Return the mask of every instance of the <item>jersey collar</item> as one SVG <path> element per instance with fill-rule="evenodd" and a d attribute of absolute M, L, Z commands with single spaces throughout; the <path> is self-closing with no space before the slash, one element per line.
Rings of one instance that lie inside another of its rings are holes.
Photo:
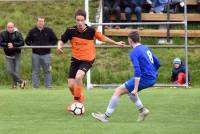
<path fill-rule="evenodd" d="M 136 47 L 141 45 L 141 43 L 136 43 L 134 47 L 135 49 Z"/>
<path fill-rule="evenodd" d="M 86 27 L 85 28 L 83 31 L 79 31 L 77 27 L 78 26 L 75 26 L 77 31 L 81 33 L 85 32 L 88 28 L 88 26 L 89 25 L 85 24 Z"/>

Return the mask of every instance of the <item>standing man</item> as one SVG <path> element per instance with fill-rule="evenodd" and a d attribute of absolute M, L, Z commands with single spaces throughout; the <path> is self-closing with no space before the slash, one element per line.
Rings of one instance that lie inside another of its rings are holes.
<path fill-rule="evenodd" d="M 97 39 L 101 41 L 106 42 L 120 46 L 124 46 L 124 42 L 120 41 L 121 42 L 117 42 L 103 35 L 94 28 L 87 25 L 86 22 L 86 12 L 83 10 L 78 10 L 75 14 L 75 16 L 76 26 L 67 29 L 63 35 L 62 34 L 61 39 L 58 43 L 57 52 L 59 53 L 63 53 L 64 42 L 65 43 L 69 40 L 70 40 L 72 52 L 71 64 L 69 72 L 68 81 L 68 86 L 71 92 L 74 97 L 74 101 L 77 101 L 83 103 L 84 99 L 83 92 L 82 93 L 83 87 L 83 79 L 87 71 L 91 68 L 96 56 L 96 51 L 95 47 L 94 40 Z M 67 110 L 70 111 L 69 107 Z"/>
<path fill-rule="evenodd" d="M 40 83 L 39 78 L 40 67 L 42 66 L 43 70 L 44 70 L 45 86 L 48 89 L 52 88 L 51 87 L 51 80 L 52 82 L 51 73 L 51 49 L 49 48 L 35 48 L 33 49 L 32 50 L 32 75 L 33 87 L 35 88 L 39 88 Z M 30 30 L 25 40 L 26 44 L 30 46 L 49 46 L 56 45 L 57 41 L 57 38 L 55 34 L 51 28 L 45 27 L 45 18 L 43 17 L 38 17 L 36 27 Z"/>
<path fill-rule="evenodd" d="M 24 89 L 26 82 L 27 81 L 22 80 L 19 75 L 19 68 L 20 60 L 21 50 L 17 48 L 24 45 L 24 40 L 21 33 L 16 29 L 14 23 L 12 22 L 8 22 L 7 25 L 6 30 L 1 32 L 0 35 L 0 46 L 4 48 L 4 52 L 6 57 L 6 67 L 8 72 L 11 76 L 13 80 L 12 88 L 16 88 L 17 86 L 18 83 L 20 87 L 20 88 Z"/>
<path fill-rule="evenodd" d="M 129 44 L 133 47 L 132 51 L 130 53 L 130 59 L 134 67 L 134 77 L 127 81 L 116 89 L 113 95 L 110 100 L 109 105 L 108 103 L 107 109 L 105 113 L 91 113 L 94 118 L 99 120 L 103 122 L 108 122 L 109 117 L 111 116 L 118 104 L 121 96 L 125 94 L 128 94 L 132 102 L 135 103 L 136 108 L 139 110 L 139 116 L 137 121 L 139 122 L 143 121 L 148 114 L 149 114 L 149 109 L 145 108 L 140 99 L 138 95 L 138 92 L 146 88 L 152 87 L 156 82 L 156 79 L 158 74 L 157 70 L 158 70 L 160 66 L 160 62 L 148 48 L 140 43 L 140 36 L 138 32 L 137 31 L 135 32 L 131 32 L 128 36 L 128 40 Z"/>

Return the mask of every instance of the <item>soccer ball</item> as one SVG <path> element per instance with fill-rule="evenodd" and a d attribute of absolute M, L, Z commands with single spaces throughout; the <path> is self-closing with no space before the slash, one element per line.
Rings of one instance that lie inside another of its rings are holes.
<path fill-rule="evenodd" d="M 78 102 L 75 102 L 70 106 L 71 112 L 72 113 L 75 115 L 82 115 L 84 113 L 85 109 L 83 104 Z"/>

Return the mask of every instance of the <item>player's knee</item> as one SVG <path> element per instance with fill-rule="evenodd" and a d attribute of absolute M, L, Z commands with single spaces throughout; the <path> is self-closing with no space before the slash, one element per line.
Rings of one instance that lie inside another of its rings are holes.
<path fill-rule="evenodd" d="M 77 75 L 75 78 L 76 81 L 82 81 L 83 77 L 81 75 Z"/>
<path fill-rule="evenodd" d="M 104 8 L 104 13 L 108 14 L 110 10 L 109 7 L 105 6 L 104 6 L 103 10 Z"/>
<path fill-rule="evenodd" d="M 116 7 L 115 7 L 114 11 L 117 12 L 121 12 L 121 8 L 118 6 Z"/>
<path fill-rule="evenodd" d="M 73 88 L 73 85 L 72 84 L 68 84 L 68 88 L 71 89 Z"/>
<path fill-rule="evenodd" d="M 82 81 L 83 77 L 84 77 L 84 73 L 78 73 L 75 78 L 76 81 Z"/>
<path fill-rule="evenodd" d="M 138 6 L 135 8 L 135 13 L 138 14 L 140 14 L 142 12 L 142 8 Z"/>
<path fill-rule="evenodd" d="M 117 88 L 116 87 L 114 94 L 112 95 L 116 96 L 120 96 L 124 94 L 128 93 L 128 91 L 122 88 L 122 86 L 121 86 Z"/>
<path fill-rule="evenodd" d="M 68 82 L 68 87 L 69 89 L 73 89 L 73 88 L 75 84 L 74 82 Z"/>

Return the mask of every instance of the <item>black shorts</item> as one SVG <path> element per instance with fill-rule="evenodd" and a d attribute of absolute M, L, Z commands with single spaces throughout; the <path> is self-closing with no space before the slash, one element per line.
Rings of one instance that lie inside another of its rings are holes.
<path fill-rule="evenodd" d="M 94 63 L 95 60 L 89 61 L 84 61 L 76 59 L 72 57 L 71 60 L 71 65 L 70 66 L 68 78 L 75 78 L 76 74 L 78 71 L 79 70 L 81 70 L 85 72 L 86 74 L 87 72 L 90 68 L 91 68 L 93 63 Z"/>

